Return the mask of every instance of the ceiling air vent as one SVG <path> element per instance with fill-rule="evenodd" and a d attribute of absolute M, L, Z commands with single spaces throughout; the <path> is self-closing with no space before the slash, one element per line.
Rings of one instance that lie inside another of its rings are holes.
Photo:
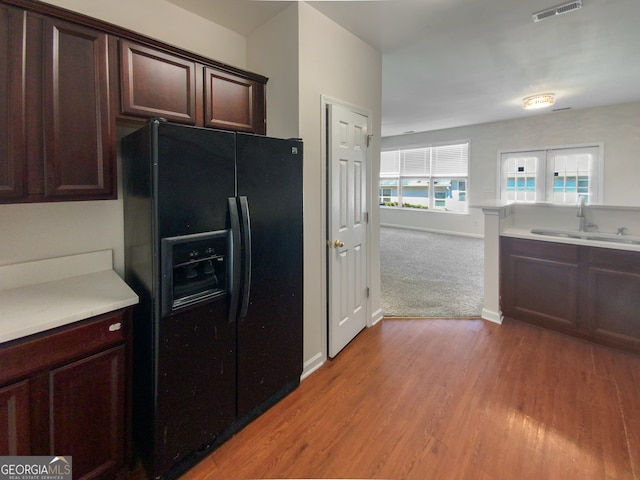
<path fill-rule="evenodd" d="M 573 11 L 582 8 L 582 0 L 576 0 L 571 2 L 547 9 L 533 14 L 532 16 L 534 22 L 538 22 L 553 16 L 559 15 Z"/>

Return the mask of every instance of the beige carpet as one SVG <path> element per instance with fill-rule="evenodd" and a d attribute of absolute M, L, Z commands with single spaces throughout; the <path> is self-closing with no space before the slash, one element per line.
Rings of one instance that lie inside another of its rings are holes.
<path fill-rule="evenodd" d="M 483 302 L 483 263 L 484 243 L 483 239 L 385 227 L 380 227 L 381 280 L 381 299 L 384 316 L 435 317 L 473 317 L 481 315 Z"/>

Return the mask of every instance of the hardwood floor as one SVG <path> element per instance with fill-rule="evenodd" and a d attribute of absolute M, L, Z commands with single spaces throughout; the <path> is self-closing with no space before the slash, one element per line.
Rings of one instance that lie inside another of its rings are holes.
<path fill-rule="evenodd" d="M 181 480 L 229 480 L 275 478 L 484 479 L 640 479 L 640 358 L 507 319 L 502 326 L 479 320 L 386 319 L 378 325 L 361 333 L 341 354 L 302 382 L 299 388 L 182 476 Z"/>

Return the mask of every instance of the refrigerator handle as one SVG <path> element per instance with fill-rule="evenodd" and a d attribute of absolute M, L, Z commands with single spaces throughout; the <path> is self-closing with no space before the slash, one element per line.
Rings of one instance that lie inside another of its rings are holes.
<path fill-rule="evenodd" d="M 240 196 L 239 199 L 240 210 L 242 226 L 242 234 L 244 253 L 244 271 L 242 295 L 240 315 L 239 316 L 240 319 L 246 317 L 248 309 L 250 296 L 252 265 L 251 261 L 252 257 L 251 246 L 251 230 L 248 200 L 246 196 Z"/>
<path fill-rule="evenodd" d="M 230 300 L 228 322 L 231 323 L 236 322 L 239 302 L 240 288 L 241 246 L 240 238 L 240 225 L 238 207 L 235 197 L 229 197 L 228 202 L 231 230 L 230 228 L 229 251 L 228 257 L 230 260 L 228 270 L 229 274 Z"/>

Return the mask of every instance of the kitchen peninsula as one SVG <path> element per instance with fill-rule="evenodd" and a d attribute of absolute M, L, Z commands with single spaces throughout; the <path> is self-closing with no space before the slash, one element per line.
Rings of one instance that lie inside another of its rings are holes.
<path fill-rule="evenodd" d="M 581 231 L 582 219 L 577 217 L 577 207 L 540 204 L 509 204 L 483 208 L 485 216 L 485 248 L 497 252 L 496 270 L 485 268 L 485 284 L 498 285 L 498 290 L 487 289 L 488 294 L 497 293 L 497 298 L 485 296 L 485 305 L 499 303 L 498 314 L 634 353 L 640 353 L 640 322 L 637 315 L 637 300 L 640 296 L 640 207 L 593 205 L 586 208 L 591 231 Z"/>

